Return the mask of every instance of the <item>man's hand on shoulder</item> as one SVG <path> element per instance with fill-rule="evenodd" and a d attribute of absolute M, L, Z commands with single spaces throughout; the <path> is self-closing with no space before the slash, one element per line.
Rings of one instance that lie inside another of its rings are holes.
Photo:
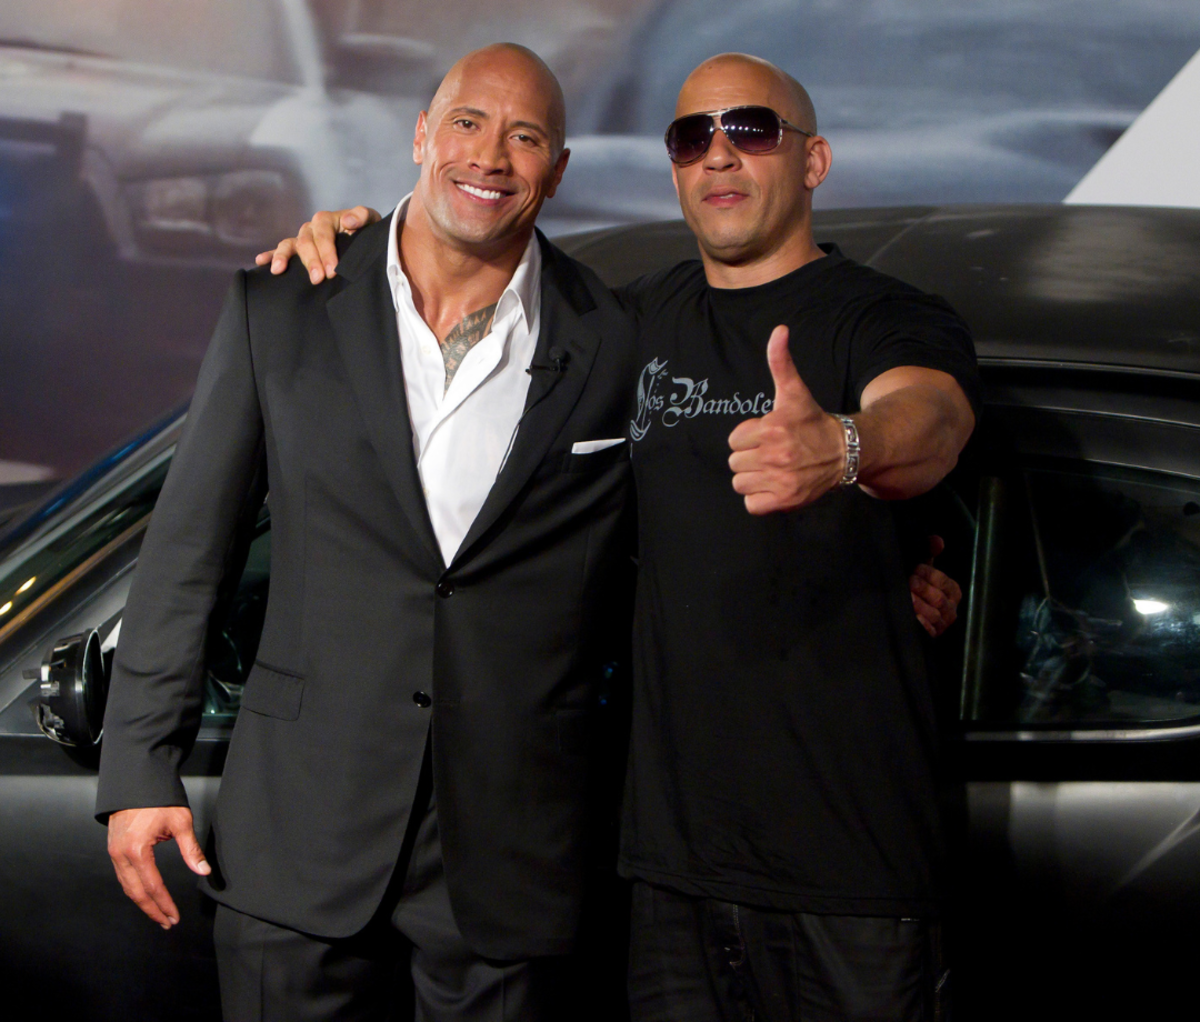
<path fill-rule="evenodd" d="M 337 211 L 318 211 L 312 220 L 302 225 L 296 237 L 282 239 L 275 249 L 259 253 L 254 260 L 259 267 L 269 263 L 273 274 L 283 274 L 292 256 L 299 256 L 314 285 L 334 276 L 338 262 L 336 239 L 338 233 L 350 234 L 381 219 L 381 213 L 364 205 Z"/>
<path fill-rule="evenodd" d="M 734 429 L 728 440 L 733 453 L 729 458 L 734 490 L 743 496 L 747 510 L 754 515 L 802 507 L 812 503 L 837 485 L 843 475 L 845 452 L 842 426 L 817 404 L 796 369 L 788 347 L 788 327 L 775 327 L 768 342 L 767 358 L 775 386 L 775 397 L 771 410 L 762 417 L 745 420 Z"/>
<path fill-rule="evenodd" d="M 167 930 L 179 921 L 179 912 L 164 883 L 156 863 L 153 849 L 156 844 L 174 839 L 185 862 L 192 871 L 207 876 L 211 871 L 194 833 L 192 812 L 186 806 L 126 809 L 112 813 L 108 821 L 108 851 L 123 890 L 147 916 Z"/>

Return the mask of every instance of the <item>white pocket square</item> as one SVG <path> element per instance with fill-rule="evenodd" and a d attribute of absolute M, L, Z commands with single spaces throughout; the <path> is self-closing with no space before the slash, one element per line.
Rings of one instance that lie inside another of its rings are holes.
<path fill-rule="evenodd" d="M 597 452 L 625 442 L 626 438 L 622 437 L 617 438 L 583 441 L 575 442 L 572 447 L 571 454 L 588 454 Z"/>

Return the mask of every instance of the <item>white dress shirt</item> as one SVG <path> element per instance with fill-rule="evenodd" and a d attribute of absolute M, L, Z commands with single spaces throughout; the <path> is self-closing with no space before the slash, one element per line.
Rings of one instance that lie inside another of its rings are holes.
<path fill-rule="evenodd" d="M 530 381 L 526 371 L 533 358 L 540 326 L 541 255 L 536 236 L 532 237 L 510 281 L 499 300 L 489 332 L 467 352 L 446 390 L 445 365 L 437 338 L 415 309 L 411 285 L 401 266 L 397 231 L 405 216 L 411 194 L 402 199 L 392 216 L 387 255 L 387 273 L 396 313 L 403 373 L 417 466 L 434 531 L 446 565 L 452 561 L 499 473 L 521 418 Z"/>

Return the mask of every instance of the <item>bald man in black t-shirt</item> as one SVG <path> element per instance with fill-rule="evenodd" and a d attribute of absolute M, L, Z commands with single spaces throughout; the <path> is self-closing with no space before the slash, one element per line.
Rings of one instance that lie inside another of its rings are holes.
<path fill-rule="evenodd" d="M 940 831 L 938 813 L 933 700 L 911 611 L 892 500 L 926 492 L 950 470 L 973 427 L 979 397 L 969 330 L 945 303 L 813 243 L 810 198 L 829 170 L 831 157 L 804 89 L 782 71 L 752 57 L 725 54 L 701 65 L 684 84 L 667 138 L 681 208 L 700 245 L 701 259 L 636 282 L 622 293 L 638 317 L 641 373 L 631 431 L 639 507 L 640 556 L 635 623 L 635 697 L 621 846 L 621 872 L 634 879 L 630 1002 L 638 1021 L 756 1019 L 932 1018 L 945 981 L 938 946 Z"/>

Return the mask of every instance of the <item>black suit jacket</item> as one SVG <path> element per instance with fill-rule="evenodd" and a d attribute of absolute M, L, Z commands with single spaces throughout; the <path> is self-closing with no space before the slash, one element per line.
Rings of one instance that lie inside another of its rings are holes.
<path fill-rule="evenodd" d="M 222 572 L 265 463 L 272 520 L 271 582 L 265 625 L 229 750 L 214 822 L 212 897 L 246 913 L 317 935 L 340 937 L 359 931 L 379 905 L 399 854 L 428 738 L 448 887 L 458 927 L 478 954 L 506 959 L 566 952 L 577 929 L 585 871 L 593 729 L 601 667 L 628 638 L 620 622 L 632 488 L 627 443 L 588 456 L 570 454 L 575 441 L 625 436 L 633 357 L 632 325 L 598 277 L 539 238 L 543 254 L 541 329 L 534 364 L 548 364 L 551 345 L 565 352 L 565 372 L 535 371 L 511 453 L 452 564 L 444 565 L 425 507 L 414 457 L 392 302 L 385 276 L 387 219 L 359 234 L 341 259 L 338 276 L 314 289 L 296 264 L 278 279 L 261 270 L 238 273 L 201 370 L 185 428 L 145 540 L 123 621 L 106 717 L 97 814 L 130 807 L 187 804 L 177 771 L 196 734 L 202 706 L 204 634 Z M 432 707 L 416 705 L 414 692 L 431 695 Z"/>

